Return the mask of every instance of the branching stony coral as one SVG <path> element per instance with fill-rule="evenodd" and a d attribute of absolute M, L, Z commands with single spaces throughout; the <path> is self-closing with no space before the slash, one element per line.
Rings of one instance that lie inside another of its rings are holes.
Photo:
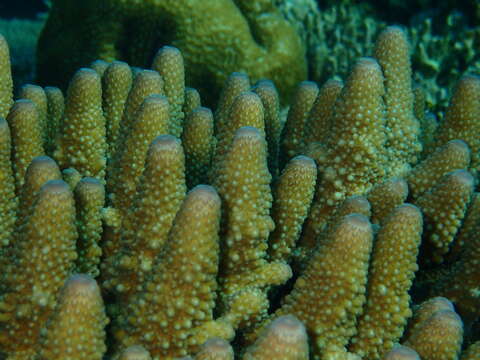
<path fill-rule="evenodd" d="M 201 91 L 207 103 L 213 103 L 224 80 L 231 71 L 246 71 L 255 81 L 266 77 L 274 81 L 283 97 L 288 96 L 295 84 L 306 77 L 306 63 L 303 46 L 297 33 L 270 1 L 239 1 L 227 0 L 189 1 L 163 0 L 137 2 L 128 0 L 105 0 L 80 3 L 68 0 L 57 0 L 53 2 L 49 17 L 39 41 L 38 54 L 38 75 L 41 82 L 62 86 L 78 67 L 88 65 L 92 60 L 100 59 L 111 61 L 115 59 L 127 61 L 132 65 L 145 67 L 150 63 L 155 52 L 161 45 L 172 44 L 182 51 L 186 65 L 187 83 Z M 71 56 L 64 57 L 63 46 L 68 46 Z M 283 72 L 288 67 L 288 73 Z"/>
<path fill-rule="evenodd" d="M 196 92 L 185 88 L 180 62 L 157 61 L 154 70 L 133 69 L 124 63 L 94 63 L 91 69 L 78 69 L 70 84 L 61 121 L 57 121 L 60 98 L 49 88 L 46 108 L 36 95 L 13 103 L 6 45 L 2 38 L 0 95 L 7 119 L 0 123 L 1 169 L 0 225 L 5 232 L 0 251 L 0 349 L 9 359 L 62 358 L 69 352 L 74 358 L 171 359 L 191 355 L 198 359 L 233 358 L 233 350 L 243 359 L 357 359 L 406 358 L 457 359 L 462 349 L 464 325 L 449 300 L 431 299 L 418 307 L 411 304 L 409 290 L 427 284 L 425 291 L 450 297 L 468 329 L 479 315 L 478 276 L 478 194 L 473 192 L 477 168 L 470 164 L 480 110 L 477 78 L 463 78 L 453 98 L 447 119 L 433 136 L 433 149 L 421 154 L 419 129 L 429 131 L 415 115 L 422 99 L 413 95 L 405 34 L 395 26 L 382 33 L 376 45 L 376 58 L 361 58 L 344 84 L 334 81 L 320 87 L 308 82 L 299 84 L 283 133 L 279 121 L 278 95 L 270 82 L 261 82 L 251 87 L 247 75 L 235 72 L 227 80 L 214 113 L 200 107 Z M 179 57 L 177 50 L 162 48 L 157 56 Z M 96 276 L 103 298 L 93 280 L 85 275 L 70 276 L 79 270 Z M 478 356 L 478 347 L 471 346 L 463 357 Z M 32 125 L 27 140 L 19 123 Z M 105 340 L 105 311 L 112 322 Z M 467 129 L 461 139 L 454 138 L 456 128 Z M 198 159 L 205 169 L 188 167 Z M 52 146 L 52 159 L 44 156 L 47 146 Z M 282 286 L 293 273 L 292 288 Z M 49 140 L 52 122 L 57 135 Z M 400 341 L 412 350 L 393 346 Z M 69 326 L 69 336 L 57 335 Z M 324 134 L 315 121 L 324 123 Z M 415 304 L 421 296 L 413 292 Z M 205 133 L 211 146 L 205 146 Z"/>

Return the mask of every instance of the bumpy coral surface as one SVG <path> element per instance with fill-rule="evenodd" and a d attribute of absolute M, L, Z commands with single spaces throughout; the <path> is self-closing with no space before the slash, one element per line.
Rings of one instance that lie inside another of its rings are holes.
<path fill-rule="evenodd" d="M 171 47 L 162 48 L 155 57 L 153 71 L 130 67 L 127 63 L 98 61 L 74 73 L 64 100 L 59 89 L 27 86 L 20 93 L 26 98 L 13 101 L 6 43 L 0 38 L 0 98 L 6 120 L 0 119 L 0 352 L 10 359 L 174 359 L 178 358 L 215 359 L 282 359 L 457 359 L 468 344 L 464 359 L 478 355 L 474 325 L 480 315 L 479 196 L 475 189 L 479 110 L 477 78 L 461 79 L 444 122 L 436 131 L 421 121 L 422 98 L 412 90 L 407 38 L 401 29 L 391 26 L 380 35 L 375 58 L 359 58 L 345 82 L 331 81 L 323 86 L 308 82 L 299 83 L 285 123 L 280 120 L 279 94 L 272 83 L 263 79 L 252 87 L 246 73 L 232 73 L 226 81 L 216 112 L 201 107 L 197 91 L 185 87 L 182 53 Z M 423 138 L 433 139 L 422 153 Z M 457 140 L 450 129 L 461 128 Z M 247 2 L 237 6 L 254 11 Z"/>

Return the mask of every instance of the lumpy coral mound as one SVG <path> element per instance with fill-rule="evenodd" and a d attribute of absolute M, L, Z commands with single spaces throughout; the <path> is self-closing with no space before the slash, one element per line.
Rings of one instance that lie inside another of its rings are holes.
<path fill-rule="evenodd" d="M 213 103 L 224 81 L 230 72 L 241 70 L 247 72 L 255 81 L 264 78 L 273 79 L 283 97 L 289 95 L 296 83 L 306 77 L 306 64 L 304 47 L 296 31 L 283 17 L 278 9 L 268 1 L 232 0 L 173 0 L 139 1 L 109 0 L 92 1 L 58 0 L 52 2 L 51 12 L 38 44 L 38 75 L 40 82 L 56 85 L 63 85 L 76 69 L 98 59 L 109 61 L 116 59 L 126 61 L 132 65 L 144 67 L 150 64 L 156 51 L 160 46 L 170 44 L 180 48 L 185 59 L 187 83 L 200 90 L 206 103 Z M 70 51 L 67 57 L 64 51 L 67 47 Z"/>

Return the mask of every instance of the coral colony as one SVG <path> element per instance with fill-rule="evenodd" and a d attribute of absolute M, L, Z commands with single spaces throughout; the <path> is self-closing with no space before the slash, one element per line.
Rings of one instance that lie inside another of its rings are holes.
<path fill-rule="evenodd" d="M 480 163 L 480 78 L 469 75 L 459 78 L 441 122 L 437 122 L 425 108 L 425 90 L 413 86 L 408 37 L 402 27 L 388 26 L 377 36 L 371 57 L 358 57 L 343 81 L 331 79 L 319 84 L 305 79 L 306 63 L 297 60 L 304 50 L 300 39 L 269 1 L 237 1 L 245 19 L 231 1 L 217 1 L 218 18 L 208 27 L 176 1 L 148 2 L 170 4 L 169 16 L 177 18 L 177 40 L 159 49 L 148 69 L 114 59 L 139 55 L 144 63 L 152 43 L 146 36 L 150 23 L 146 21 L 129 49 L 113 21 L 138 3 L 124 1 L 95 28 L 103 37 L 95 51 L 82 49 L 72 30 L 64 36 L 61 54 L 46 42 L 58 37 L 63 12 L 69 15 L 68 1 L 55 1 L 40 43 L 40 78 L 47 83 L 52 71 L 60 69 L 52 81 L 74 70 L 66 91 L 51 86 L 23 85 L 14 99 L 9 46 L 0 35 L 0 358 L 11 360 L 171 360 L 176 359 L 243 360 L 399 360 L 467 360 L 480 358 L 480 339 L 475 331 L 480 313 L 480 195 L 475 191 Z M 213 111 L 201 105 L 207 86 L 221 88 Z M 205 38 L 216 35 L 227 20 L 239 24 L 216 43 L 207 44 Z M 249 21 L 265 31 L 256 35 L 271 46 L 261 47 L 243 29 Z M 86 59 L 80 51 L 92 51 L 100 59 L 83 68 L 76 66 Z M 147 5 L 139 9 L 154 19 L 163 9 Z M 189 68 L 198 56 L 205 64 L 203 69 Z M 194 2 L 200 11 L 214 0 Z M 194 29 L 207 31 L 192 42 Z"/>

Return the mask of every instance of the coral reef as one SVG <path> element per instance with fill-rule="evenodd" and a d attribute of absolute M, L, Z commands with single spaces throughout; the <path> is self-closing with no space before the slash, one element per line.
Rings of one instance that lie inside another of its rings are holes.
<path fill-rule="evenodd" d="M 432 142 L 422 150 L 421 134 L 432 130 L 422 120 L 422 97 L 415 96 L 406 33 L 396 25 L 383 30 L 374 45 L 375 57 L 357 59 L 344 83 L 332 80 L 320 87 L 312 82 L 301 82 L 295 90 L 285 124 L 280 119 L 279 93 L 271 82 L 263 80 L 252 86 L 246 73 L 232 73 L 226 80 L 215 112 L 201 107 L 198 92 L 184 86 L 189 64 L 175 47 L 163 47 L 153 58 L 153 71 L 131 67 L 125 63 L 98 61 L 72 75 L 64 103 L 59 89 L 27 86 L 20 92 L 24 98 L 13 101 L 8 47 L 0 37 L 0 105 L 6 120 L 0 119 L 0 277 L 0 351 L 9 359 L 187 359 L 232 359 L 234 353 L 242 359 L 417 359 L 444 359 L 469 358 L 478 353 L 474 323 L 480 317 L 478 229 L 479 196 L 475 189 L 477 180 L 478 124 L 480 117 L 480 79 L 471 76 L 460 78 L 443 122 L 431 135 Z"/>

